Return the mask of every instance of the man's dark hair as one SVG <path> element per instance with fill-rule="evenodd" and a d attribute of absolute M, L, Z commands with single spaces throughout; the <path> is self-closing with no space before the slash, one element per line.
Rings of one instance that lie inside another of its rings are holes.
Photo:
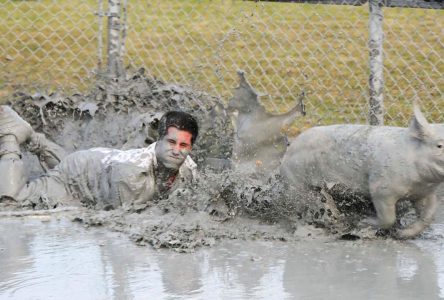
<path fill-rule="evenodd" d="M 180 130 L 188 131 L 193 135 L 191 141 L 193 145 L 198 135 L 198 126 L 197 122 L 195 118 L 189 114 L 181 111 L 169 111 L 163 115 L 159 122 L 158 129 L 159 139 L 163 138 L 167 133 L 168 128 L 172 126 Z"/>

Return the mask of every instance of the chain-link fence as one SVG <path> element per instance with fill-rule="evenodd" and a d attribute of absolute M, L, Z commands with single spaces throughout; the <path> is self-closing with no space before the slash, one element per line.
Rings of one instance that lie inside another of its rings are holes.
<path fill-rule="evenodd" d="M 32 87 L 48 90 L 67 87 L 84 89 L 93 82 L 92 73 L 97 66 L 97 53 L 98 21 L 94 13 L 96 9 L 97 1 L 17 1 L 1 0 L 0 6 L 0 96 L 5 96 L 15 90 L 28 89 Z"/>
<path fill-rule="evenodd" d="M 145 68 L 149 76 L 184 85 L 221 97 L 227 102 L 238 80 L 236 70 L 242 69 L 259 92 L 266 94 L 262 99 L 268 110 L 279 112 L 288 110 L 303 92 L 308 115 L 299 126 L 345 122 L 366 122 L 368 113 L 369 83 L 368 35 L 369 5 L 331 5 L 311 3 L 284 3 L 253 1 L 179 1 L 165 0 L 143 1 L 122 0 L 120 17 L 123 65 L 132 69 Z M 107 21 L 110 16 L 107 0 L 71 1 L 20 1 L 2 0 L 0 4 L 0 49 L 1 53 L 0 94 L 5 97 L 14 90 L 35 87 L 45 88 L 86 89 L 94 80 L 94 75 L 105 72 Z M 384 7 L 384 46 L 385 124 L 406 124 L 411 112 L 411 102 L 418 98 L 426 114 L 435 122 L 444 122 L 444 10 Z"/>

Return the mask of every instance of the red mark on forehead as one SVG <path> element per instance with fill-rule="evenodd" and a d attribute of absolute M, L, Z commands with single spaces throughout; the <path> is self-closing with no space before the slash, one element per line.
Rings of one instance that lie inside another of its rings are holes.
<path fill-rule="evenodd" d="M 167 135 L 170 137 L 175 139 L 179 144 L 181 143 L 185 143 L 191 145 L 192 135 L 190 132 L 182 130 L 180 130 L 175 127 L 169 127 L 167 131 Z"/>

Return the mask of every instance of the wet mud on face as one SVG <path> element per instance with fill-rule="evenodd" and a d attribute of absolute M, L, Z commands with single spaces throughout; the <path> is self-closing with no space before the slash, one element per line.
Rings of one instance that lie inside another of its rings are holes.
<path fill-rule="evenodd" d="M 85 207 L 81 207 L 65 213 L 74 221 L 90 226 L 100 226 L 128 234 L 133 241 L 140 245 L 150 245 L 156 248 L 169 248 L 181 252 L 189 252 L 199 247 L 213 245 L 223 239 L 295 241 L 310 239 L 329 240 L 339 239 L 386 238 L 387 234 L 366 228 L 361 230 L 355 229 L 359 220 L 374 213 L 370 200 L 357 195 L 350 198 L 350 193 L 339 188 L 308 191 L 295 191 L 280 180 L 279 176 L 271 171 L 252 173 L 241 168 L 230 168 L 235 132 L 231 117 L 227 112 L 221 99 L 187 88 L 147 78 L 139 71 L 112 87 L 106 88 L 100 84 L 88 94 L 67 96 L 57 93 L 49 95 L 16 93 L 10 101 L 12 107 L 38 131 L 42 132 L 69 152 L 98 146 L 125 149 L 145 147 L 157 139 L 157 123 L 163 113 L 169 110 L 187 111 L 199 119 L 200 133 L 192 154 L 199 167 L 199 176 L 195 185 L 176 191 L 164 199 L 157 199 L 139 211 L 126 211 L 122 208 L 106 211 L 99 204 L 83 203 Z M 27 209 L 22 215 L 32 214 L 28 208 L 21 208 L 13 201 L 4 198 L 0 203 L 0 212 L 5 215 L 20 215 L 19 210 Z M 25 157 L 31 178 L 43 173 L 36 158 L 28 154 Z M 401 204 L 399 208 L 406 217 L 400 220 L 400 225 L 409 221 L 412 209 L 410 204 Z"/>

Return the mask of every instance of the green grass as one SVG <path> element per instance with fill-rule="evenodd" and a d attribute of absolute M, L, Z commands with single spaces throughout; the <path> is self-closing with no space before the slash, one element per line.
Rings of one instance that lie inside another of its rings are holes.
<path fill-rule="evenodd" d="M 97 65 L 97 22 L 94 14 L 96 1 L 8 1 L 2 0 L 0 4 L 0 49 L 1 53 L 0 64 L 0 96 L 9 95 L 13 90 L 34 87 L 49 89 L 65 87 L 73 87 L 85 89 L 90 85 L 92 72 Z"/>
<path fill-rule="evenodd" d="M 273 111 L 284 111 L 293 105 L 297 95 L 303 90 L 307 95 L 306 103 L 309 116 L 293 126 L 298 130 L 302 127 L 340 122 L 365 122 L 368 94 L 367 82 L 368 78 L 368 7 L 341 6 L 241 1 L 175 1 L 129 1 L 128 13 L 128 36 L 126 46 L 125 64 L 134 68 L 145 67 L 151 75 L 169 81 L 190 85 L 228 100 L 237 84 L 236 69 L 244 69 L 253 85 L 268 96 L 263 98 L 265 106 Z M 13 89 L 37 86 L 51 88 L 59 87 L 87 89 L 93 79 L 92 71 L 97 68 L 97 17 L 93 14 L 97 9 L 96 1 L 0 1 L 0 50 L 4 53 L 1 59 L 0 95 L 8 95 Z M 405 124 L 410 116 L 412 99 L 419 98 L 429 118 L 436 122 L 444 122 L 444 71 L 442 31 L 444 27 L 444 12 L 435 10 L 385 8 L 384 12 L 385 24 L 385 99 L 387 124 Z"/>

